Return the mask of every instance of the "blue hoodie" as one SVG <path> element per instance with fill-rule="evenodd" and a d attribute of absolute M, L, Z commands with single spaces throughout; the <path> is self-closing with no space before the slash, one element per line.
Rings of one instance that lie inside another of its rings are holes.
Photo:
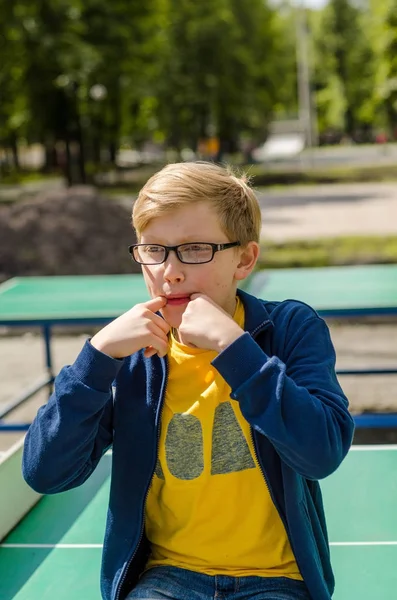
<path fill-rule="evenodd" d="M 245 309 L 245 333 L 218 355 L 212 363 L 231 388 L 231 397 L 239 402 L 242 413 L 251 426 L 257 457 L 272 498 L 284 524 L 301 573 L 313 600 L 329 600 L 335 589 L 319 480 L 335 471 L 349 450 L 355 425 L 348 411 L 348 402 L 339 385 L 335 373 L 335 354 L 327 326 L 312 308 L 298 301 L 265 302 L 238 290 Z M 167 357 L 145 359 L 142 350 L 122 360 L 114 359 L 98 351 L 87 340 L 75 363 L 62 369 L 55 381 L 55 391 L 46 405 L 41 407 L 26 436 L 23 459 L 23 475 L 28 484 L 39 493 L 53 494 L 81 485 L 91 474 L 108 448 L 113 447 L 111 487 L 102 560 L 101 588 L 103 600 L 123 600 L 136 582 L 148 557 L 149 545 L 145 536 L 144 519 L 145 502 L 156 464 L 160 421 L 168 373 Z"/>

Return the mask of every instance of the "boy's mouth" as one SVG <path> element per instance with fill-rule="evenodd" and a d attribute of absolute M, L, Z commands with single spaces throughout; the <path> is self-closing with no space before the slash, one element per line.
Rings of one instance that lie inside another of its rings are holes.
<path fill-rule="evenodd" d="M 166 297 L 167 303 L 167 305 L 174 306 L 182 305 L 186 304 L 190 301 L 190 297 L 189 295 L 185 295 L 183 296 L 174 296 Z"/>

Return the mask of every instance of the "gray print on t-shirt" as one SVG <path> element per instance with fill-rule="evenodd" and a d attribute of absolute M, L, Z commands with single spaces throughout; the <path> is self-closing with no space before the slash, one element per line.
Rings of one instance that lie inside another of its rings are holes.
<path fill-rule="evenodd" d="M 175 413 L 168 426 L 165 443 L 165 452 L 168 469 L 173 476 L 181 480 L 192 480 L 200 476 L 204 469 L 204 460 L 202 426 L 200 421 L 196 416 L 182 413 Z M 236 417 L 230 402 L 225 402 L 218 405 L 215 411 L 212 438 L 211 475 L 220 475 L 255 468 L 255 463 L 251 454 L 247 441 Z M 165 479 L 159 459 L 157 461 L 155 473 L 161 479 Z"/>

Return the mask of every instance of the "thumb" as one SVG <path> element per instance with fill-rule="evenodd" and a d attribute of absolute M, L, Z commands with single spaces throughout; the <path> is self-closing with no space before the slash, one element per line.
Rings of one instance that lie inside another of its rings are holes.
<path fill-rule="evenodd" d="M 153 312 L 156 312 L 162 308 L 167 304 L 167 302 L 166 298 L 162 296 L 158 296 L 158 297 L 153 298 L 142 304 L 146 307 Z"/>

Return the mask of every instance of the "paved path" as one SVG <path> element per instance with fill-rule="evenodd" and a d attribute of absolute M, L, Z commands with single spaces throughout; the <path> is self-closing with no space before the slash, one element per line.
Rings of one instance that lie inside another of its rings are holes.
<path fill-rule="evenodd" d="M 258 192 L 263 218 L 262 235 L 267 239 L 281 242 L 285 240 L 300 239 L 311 239 L 319 237 L 330 237 L 346 235 L 383 235 L 390 234 L 397 235 L 397 183 L 340 184 L 307 186 L 264 190 L 263 188 Z"/>

